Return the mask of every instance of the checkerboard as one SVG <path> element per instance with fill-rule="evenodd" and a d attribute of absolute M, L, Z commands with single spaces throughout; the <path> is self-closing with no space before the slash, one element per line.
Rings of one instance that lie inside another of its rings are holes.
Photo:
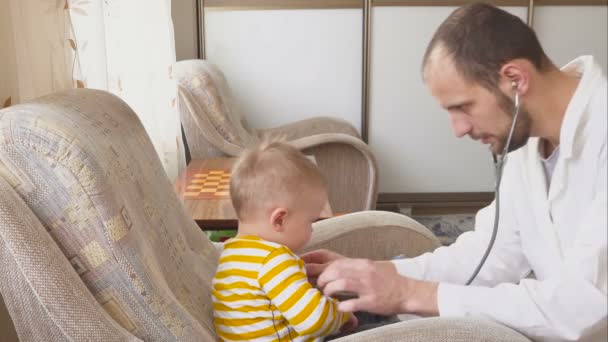
<path fill-rule="evenodd" d="M 216 199 L 229 198 L 230 170 L 209 170 L 198 173 L 195 173 L 190 179 L 183 194 L 184 198 L 189 199 Z"/>

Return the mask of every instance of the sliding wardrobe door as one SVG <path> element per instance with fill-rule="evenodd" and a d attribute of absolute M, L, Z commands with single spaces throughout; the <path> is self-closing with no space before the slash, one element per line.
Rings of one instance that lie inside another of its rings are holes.
<path fill-rule="evenodd" d="M 561 66 L 580 55 L 593 55 L 606 72 L 608 43 L 608 6 L 559 6 L 543 5 L 535 7 L 533 26 L 546 52 L 555 64 Z"/>
<path fill-rule="evenodd" d="M 317 116 L 331 116 L 345 119 L 360 130 L 361 99 L 362 8 L 314 9 L 260 9 L 256 7 L 243 9 L 207 8 L 205 12 L 206 58 L 217 65 L 225 74 L 238 104 L 253 127 L 269 127 Z"/>
<path fill-rule="evenodd" d="M 494 176 L 491 156 L 487 147 L 467 138 L 459 139 L 454 137 L 447 114 L 436 102 L 423 83 L 421 72 L 422 59 L 427 46 L 437 27 L 457 7 L 427 6 L 378 6 L 373 8 L 373 17 L 371 62 L 370 135 L 369 142 L 379 162 L 380 168 L 380 192 L 484 192 L 493 190 Z M 527 17 L 527 7 L 504 7 L 525 21 Z"/>

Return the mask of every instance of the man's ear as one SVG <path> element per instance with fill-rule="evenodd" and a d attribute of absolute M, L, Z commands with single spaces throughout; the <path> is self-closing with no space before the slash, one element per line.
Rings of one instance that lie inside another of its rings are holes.
<path fill-rule="evenodd" d="M 284 224 L 288 211 L 286 208 L 277 208 L 272 211 L 270 218 L 270 224 L 273 230 L 277 232 L 283 232 L 284 230 Z"/>
<path fill-rule="evenodd" d="M 535 67 L 530 62 L 524 59 L 515 59 L 504 64 L 499 71 L 503 90 L 508 94 L 513 94 L 518 91 L 520 95 L 525 95 L 529 88 L 530 76 L 531 69 Z"/>

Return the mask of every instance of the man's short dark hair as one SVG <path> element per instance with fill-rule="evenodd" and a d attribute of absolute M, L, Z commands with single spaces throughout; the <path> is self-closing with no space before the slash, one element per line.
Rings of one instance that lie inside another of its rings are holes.
<path fill-rule="evenodd" d="M 540 72 L 553 65 L 543 50 L 534 31 L 518 17 L 489 4 L 481 3 L 474 3 L 462 7 L 454 11 L 438 28 L 427 48 L 423 61 L 423 70 L 427 63 L 429 56 L 437 46 L 442 46 L 447 56 L 451 57 L 456 69 L 466 80 L 478 83 L 492 91 L 497 91 L 498 85 L 500 68 L 510 60 L 521 58 L 529 60 Z"/>

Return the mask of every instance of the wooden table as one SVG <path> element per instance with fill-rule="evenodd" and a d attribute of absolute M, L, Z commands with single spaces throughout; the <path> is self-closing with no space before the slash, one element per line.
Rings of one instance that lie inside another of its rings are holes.
<path fill-rule="evenodd" d="M 185 171 L 178 179 L 176 183 L 176 191 L 183 202 L 187 212 L 203 230 L 213 230 L 236 229 L 239 224 L 229 196 L 229 172 L 236 158 L 212 158 L 201 160 L 192 160 Z M 334 216 L 330 206 L 327 202 L 320 217 L 327 218 Z"/>

